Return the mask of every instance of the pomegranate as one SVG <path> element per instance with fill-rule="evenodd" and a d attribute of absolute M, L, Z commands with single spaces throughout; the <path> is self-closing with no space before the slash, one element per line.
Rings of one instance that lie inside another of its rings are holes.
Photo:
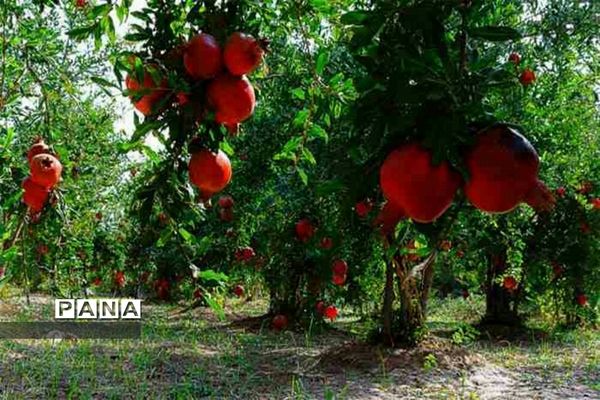
<path fill-rule="evenodd" d="M 560 187 L 555 190 L 555 194 L 559 197 L 563 199 L 566 194 L 566 189 L 564 187 Z"/>
<path fill-rule="evenodd" d="M 337 318 L 338 314 L 338 311 L 336 307 L 331 305 L 324 308 L 323 313 L 324 317 L 325 317 L 333 321 Z"/>
<path fill-rule="evenodd" d="M 347 275 L 345 274 L 334 274 L 332 277 L 332 283 L 337 286 L 343 286 L 345 283 L 347 279 Z"/>
<path fill-rule="evenodd" d="M 209 79 L 214 77 L 219 73 L 222 68 L 222 56 L 221 49 L 216 39 L 211 35 L 204 33 L 200 33 L 192 38 L 186 47 L 183 60 L 185 68 L 189 75 L 195 79 Z"/>
<path fill-rule="evenodd" d="M 233 290 L 233 293 L 239 298 L 243 297 L 245 293 L 245 290 L 243 286 L 238 284 L 238 285 L 235 286 Z"/>
<path fill-rule="evenodd" d="M 208 103 L 215 112 L 215 119 L 217 123 L 229 125 L 234 125 L 244 121 L 253 114 L 255 105 L 255 93 L 253 87 L 246 77 L 236 77 L 226 74 L 221 74 L 211 82 L 207 90 Z"/>
<path fill-rule="evenodd" d="M 445 240 L 443 240 L 440 245 L 440 249 L 447 252 L 448 251 L 452 248 L 452 244 L 451 241 Z"/>
<path fill-rule="evenodd" d="M 517 287 L 517 281 L 514 277 L 510 276 L 508 276 L 503 279 L 503 287 L 509 291 L 514 291 Z"/>
<path fill-rule="evenodd" d="M 372 202 L 369 200 L 365 200 L 358 202 L 355 206 L 355 210 L 357 214 L 360 218 L 364 218 L 368 216 L 368 215 L 371 211 L 373 206 Z"/>
<path fill-rule="evenodd" d="M 201 299 L 203 296 L 203 292 L 200 288 L 196 288 L 194 292 L 193 293 L 193 298 L 196 299 Z"/>
<path fill-rule="evenodd" d="M 49 195 L 48 189 L 39 185 L 32 180 L 30 176 L 23 181 L 22 187 L 24 188 L 23 201 L 34 213 L 40 212 L 44 207 Z"/>
<path fill-rule="evenodd" d="M 230 208 L 234 206 L 234 201 L 232 197 L 227 195 L 225 196 L 221 196 L 218 201 L 219 206 L 226 209 Z"/>
<path fill-rule="evenodd" d="M 348 266 L 346 262 L 343 260 L 338 259 L 333 262 L 332 267 L 332 271 L 334 275 L 343 275 L 347 274 L 348 270 Z"/>
<path fill-rule="evenodd" d="M 232 177 L 231 163 L 227 155 L 220 150 L 216 153 L 206 149 L 202 149 L 192 154 L 189 164 L 189 174 L 191 182 L 199 188 L 203 199 L 207 200 L 214 194 L 224 189 L 229 183 Z"/>
<path fill-rule="evenodd" d="M 470 295 L 469 291 L 467 289 L 463 289 L 462 292 L 462 297 L 465 299 L 467 299 Z"/>
<path fill-rule="evenodd" d="M 31 177 L 32 181 L 45 188 L 50 189 L 56 185 L 60 181 L 62 170 L 62 164 L 54 156 L 47 154 L 38 154 L 32 158 L 31 165 Z"/>
<path fill-rule="evenodd" d="M 528 140 L 515 130 L 504 125 L 498 125 L 489 129 L 477 137 L 475 145 L 467 155 L 466 163 L 471 177 L 465 186 L 465 194 L 474 206 L 484 211 L 492 213 L 506 213 L 517 207 L 519 203 L 526 202 L 538 211 L 551 209 L 555 201 L 551 193 L 537 177 L 539 166 L 539 158 L 535 150 Z"/>
<path fill-rule="evenodd" d="M 187 93 L 183 92 L 178 92 L 176 95 L 177 102 L 180 106 L 184 106 L 189 103 L 189 96 Z"/>
<path fill-rule="evenodd" d="M 75 5 L 78 8 L 84 8 L 86 5 L 86 1 L 88 0 L 76 0 Z"/>
<path fill-rule="evenodd" d="M 157 296 L 160 300 L 165 300 L 169 298 L 169 294 L 170 284 L 168 280 L 164 278 L 162 278 L 155 281 L 154 286 Z"/>
<path fill-rule="evenodd" d="M 160 102 L 165 97 L 168 92 L 167 85 L 167 80 L 163 77 L 158 85 L 154 80 L 152 75 L 147 69 L 144 73 L 144 79 L 142 83 L 138 82 L 134 76 L 128 75 L 126 78 L 126 85 L 127 89 L 130 93 L 129 97 L 134 103 L 134 107 L 144 115 L 147 116 L 155 112 L 156 104 Z M 146 68 L 157 68 L 151 65 Z"/>
<path fill-rule="evenodd" d="M 329 237 L 323 237 L 320 242 L 319 246 L 323 249 L 326 250 L 330 250 L 333 246 L 333 239 Z"/>
<path fill-rule="evenodd" d="M 284 330 L 288 325 L 288 320 L 286 316 L 281 314 L 278 314 L 273 318 L 272 323 L 273 329 L 277 330 L 278 331 Z"/>
<path fill-rule="evenodd" d="M 525 69 L 524 69 L 519 78 L 520 81 L 523 86 L 528 86 L 532 84 L 536 79 L 536 77 L 534 71 L 528 68 L 527 68 Z"/>
<path fill-rule="evenodd" d="M 235 255 L 236 260 L 239 262 L 245 262 L 251 260 L 256 254 L 253 248 L 251 247 L 243 247 L 241 248 L 236 250 Z"/>
<path fill-rule="evenodd" d="M 325 307 L 325 303 L 322 301 L 320 300 L 316 302 L 315 307 L 315 311 L 318 313 L 316 314 L 323 315 L 324 313 Z"/>
<path fill-rule="evenodd" d="M 229 208 L 220 208 L 218 212 L 219 218 L 220 220 L 225 222 L 229 222 L 233 221 L 234 218 L 233 209 Z"/>
<path fill-rule="evenodd" d="M 521 60 L 521 56 L 518 53 L 514 52 L 510 54 L 508 58 L 508 61 L 516 65 L 520 64 Z"/>
<path fill-rule="evenodd" d="M 261 43 L 250 35 L 238 32 L 234 32 L 230 37 L 225 45 L 224 54 L 224 63 L 230 73 L 235 76 L 240 76 L 251 73 L 259 66 L 262 61 L 265 52 Z"/>
<path fill-rule="evenodd" d="M 405 213 L 395 205 L 388 201 L 383 206 L 375 220 L 374 219 L 373 225 L 380 227 L 382 234 L 386 235 L 391 233 L 395 230 L 396 226 L 401 219 L 405 217 Z"/>
<path fill-rule="evenodd" d="M 116 271 L 114 275 L 114 283 L 118 288 L 122 288 L 125 286 L 126 280 L 125 273 L 122 271 Z"/>
<path fill-rule="evenodd" d="M 312 237 L 315 233 L 315 229 L 310 220 L 306 219 L 302 219 L 296 223 L 295 228 L 296 234 L 299 240 L 303 242 L 308 242 Z"/>
<path fill-rule="evenodd" d="M 592 182 L 588 181 L 584 181 L 586 182 L 582 182 L 580 186 L 577 190 L 577 193 L 584 195 L 588 194 L 593 190 L 593 186 Z"/>
<path fill-rule="evenodd" d="M 102 283 L 102 279 L 100 277 L 96 277 L 92 280 L 92 284 L 95 286 L 100 286 Z"/>
<path fill-rule="evenodd" d="M 432 165 L 432 153 L 417 143 L 408 143 L 391 152 L 384 162 L 380 170 L 380 184 L 386 199 L 409 217 L 418 222 L 429 223 L 437 219 L 450 207 L 454 196 L 461 183 L 461 176 L 451 168 L 449 164 L 445 161 L 436 166 Z"/>
<path fill-rule="evenodd" d="M 49 148 L 45 142 L 40 138 L 38 138 L 35 143 L 31 146 L 27 154 L 28 162 L 31 164 L 33 157 L 34 157 L 39 154 L 49 154 L 50 149 Z"/>
<path fill-rule="evenodd" d="M 595 198 L 591 200 L 590 199 L 590 203 L 592 204 L 593 209 L 598 210 L 600 210 L 600 198 Z"/>
<path fill-rule="evenodd" d="M 576 301 L 578 305 L 583 307 L 587 305 L 588 304 L 588 300 L 586 295 L 584 294 L 578 294 L 576 297 Z"/>

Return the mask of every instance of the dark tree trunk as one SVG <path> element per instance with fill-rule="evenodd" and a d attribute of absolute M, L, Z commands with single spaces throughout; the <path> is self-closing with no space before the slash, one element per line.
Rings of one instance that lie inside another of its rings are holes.
<path fill-rule="evenodd" d="M 516 293 L 512 293 L 505 289 L 501 284 L 497 283 L 498 276 L 502 275 L 506 269 L 506 253 L 492 255 L 489 260 L 486 281 L 486 313 L 481 324 L 492 325 L 502 325 L 515 326 L 521 323 L 517 310 L 515 298 Z"/>

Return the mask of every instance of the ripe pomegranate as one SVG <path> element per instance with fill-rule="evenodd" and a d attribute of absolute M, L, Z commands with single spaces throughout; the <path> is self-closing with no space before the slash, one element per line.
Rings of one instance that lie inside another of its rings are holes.
<path fill-rule="evenodd" d="M 197 287 L 193 293 L 193 298 L 196 299 L 201 299 L 203 297 L 203 293 L 202 289 L 198 288 Z"/>
<path fill-rule="evenodd" d="M 595 210 L 600 210 L 600 198 L 593 198 L 595 199 L 591 199 L 590 202 Z"/>
<path fill-rule="evenodd" d="M 236 77 L 226 74 L 221 74 L 211 82 L 207 90 L 208 103 L 215 112 L 215 119 L 217 123 L 229 125 L 237 124 L 246 120 L 253 114 L 256 101 L 254 89 L 246 77 Z"/>
<path fill-rule="evenodd" d="M 245 293 L 245 290 L 243 286 L 238 284 L 238 285 L 235 286 L 233 290 L 233 293 L 239 298 L 243 297 Z"/>
<path fill-rule="evenodd" d="M 467 155 L 466 163 L 471 177 L 465 186 L 465 194 L 474 206 L 484 211 L 492 213 L 504 213 L 513 210 L 521 202 L 526 202 L 539 212 L 553 208 L 555 200 L 551 193 L 537 177 L 539 166 L 539 158 L 535 150 L 528 140 L 515 130 L 504 125 L 497 125 L 479 135 L 474 146 Z"/>
<path fill-rule="evenodd" d="M 132 101 L 134 101 L 134 107 L 144 115 L 147 116 L 152 114 L 155 112 L 156 104 L 160 102 L 168 93 L 166 77 L 161 79 L 160 83 L 155 82 L 151 73 L 146 70 L 144 74 L 144 79 L 142 83 L 138 82 L 134 76 L 130 75 L 126 76 L 126 89 L 130 92 L 129 96 Z M 148 66 L 148 68 L 155 68 L 155 66 Z"/>
<path fill-rule="evenodd" d="M 525 69 L 524 69 L 519 78 L 520 81 L 523 86 L 528 86 L 532 84 L 536 79 L 536 77 L 534 71 L 528 68 L 527 68 Z"/>
<path fill-rule="evenodd" d="M 324 302 L 320 300 L 319 302 L 318 300 L 315 306 L 315 309 L 318 315 L 324 315 L 325 305 L 325 303 Z"/>
<path fill-rule="evenodd" d="M 337 318 L 338 314 L 338 311 L 336 307 L 331 305 L 326 307 L 325 308 L 323 312 L 324 317 L 325 317 L 333 321 Z"/>
<path fill-rule="evenodd" d="M 288 325 L 288 320 L 286 316 L 281 314 L 277 314 L 273 319 L 272 322 L 273 329 L 280 331 L 286 329 Z"/>
<path fill-rule="evenodd" d="M 395 205 L 388 201 L 383 206 L 376 218 L 373 222 L 373 225 L 380 227 L 382 235 L 386 235 L 391 233 L 395 230 L 396 226 L 401 219 L 405 217 L 405 213 Z"/>
<path fill-rule="evenodd" d="M 256 254 L 253 248 L 246 246 L 248 247 L 243 247 L 235 251 L 235 259 L 239 262 L 245 262 L 251 260 Z"/>
<path fill-rule="evenodd" d="M 218 212 L 220 221 L 229 222 L 233 221 L 234 218 L 233 209 L 229 208 L 220 208 Z"/>
<path fill-rule="evenodd" d="M 440 245 L 440 249 L 444 251 L 448 251 L 452 248 L 452 244 L 451 241 L 445 240 L 443 240 Z"/>
<path fill-rule="evenodd" d="M 209 79 L 214 77 L 219 73 L 222 68 L 222 56 L 221 49 L 216 39 L 211 35 L 204 33 L 200 33 L 192 38 L 186 47 L 184 54 L 184 65 L 186 70 L 191 77 L 195 79 Z"/>
<path fill-rule="evenodd" d="M 164 278 L 162 278 L 155 281 L 154 286 L 157 296 L 160 300 L 165 300 L 169 298 L 169 294 L 170 284 L 168 280 Z"/>
<path fill-rule="evenodd" d="M 23 181 L 22 187 L 24 188 L 23 201 L 34 213 L 40 212 L 44 207 L 49 195 L 48 189 L 39 185 L 32 180 L 30 176 Z"/>
<path fill-rule="evenodd" d="M 39 137 L 30 148 L 27 154 L 28 162 L 31 164 L 33 157 L 34 157 L 39 154 L 49 154 L 50 149 L 49 148 L 45 142 L 40 138 Z"/>
<path fill-rule="evenodd" d="M 510 54 L 508 58 L 508 61 L 516 65 L 520 64 L 521 60 L 521 56 L 518 53 L 514 52 Z"/>
<path fill-rule="evenodd" d="M 508 276 L 503 279 L 503 287 L 509 291 L 512 291 L 516 289 L 517 285 L 517 281 L 514 277 L 510 276 Z"/>
<path fill-rule="evenodd" d="M 345 283 L 347 279 L 347 275 L 345 274 L 334 274 L 332 277 L 332 283 L 337 286 L 343 286 Z"/>
<path fill-rule="evenodd" d="M 371 201 L 367 199 L 359 202 L 355 204 L 355 210 L 357 214 L 360 218 L 364 218 L 368 216 L 372 209 L 373 205 Z"/>
<path fill-rule="evenodd" d="M 227 155 L 220 150 L 216 153 L 206 149 L 201 150 L 193 153 L 188 167 L 191 182 L 199 188 L 203 199 L 207 200 L 214 194 L 224 189 L 229 183 L 232 177 L 231 163 Z"/>
<path fill-rule="evenodd" d="M 409 217 L 418 222 L 427 223 L 432 222 L 442 215 L 451 205 L 454 196 L 461 183 L 461 176 L 453 170 L 446 161 L 434 167 L 431 152 L 416 143 L 408 143 L 391 152 L 384 162 L 380 170 L 380 184 L 386 199 Z"/>
<path fill-rule="evenodd" d="M 308 242 L 312 237 L 315 233 L 315 229 L 310 220 L 306 219 L 302 219 L 296 223 L 295 228 L 296 234 L 299 240 L 303 242 Z"/>
<path fill-rule="evenodd" d="M 333 239 L 329 237 L 323 237 L 320 242 L 319 246 L 323 249 L 326 250 L 330 250 L 333 246 Z"/>
<path fill-rule="evenodd" d="M 227 195 L 225 196 L 221 196 L 218 201 L 219 206 L 226 209 L 230 208 L 234 206 L 234 201 L 232 197 Z"/>
<path fill-rule="evenodd" d="M 92 284 L 95 286 L 100 286 L 102 283 L 102 279 L 100 277 L 96 277 L 92 280 Z"/>
<path fill-rule="evenodd" d="M 31 177 L 32 181 L 45 188 L 50 189 L 56 185 L 60 181 L 62 170 L 62 164 L 54 156 L 47 154 L 38 154 L 32 158 L 31 165 Z"/>
<path fill-rule="evenodd" d="M 122 271 L 116 271 L 114 275 L 114 283 L 118 288 L 122 288 L 125 286 L 126 280 L 125 273 Z"/>
<path fill-rule="evenodd" d="M 558 197 L 563 198 L 566 194 L 566 189 L 564 187 L 560 187 L 556 189 L 555 192 Z"/>
<path fill-rule="evenodd" d="M 578 305 L 583 307 L 587 305 L 588 304 L 588 300 L 586 295 L 584 294 L 578 294 L 576 297 L 576 301 Z"/>
<path fill-rule="evenodd" d="M 262 61 L 265 52 L 262 43 L 250 35 L 238 32 L 234 32 L 230 37 L 225 45 L 224 54 L 224 61 L 227 68 L 230 73 L 235 76 L 240 76 L 251 73 L 259 66 Z"/>
<path fill-rule="evenodd" d="M 346 262 L 343 260 L 338 259 L 333 262 L 332 267 L 332 271 L 334 275 L 343 275 L 347 274 L 348 270 L 348 266 Z"/>
<path fill-rule="evenodd" d="M 86 1 L 88 0 L 76 0 L 75 6 L 78 8 L 84 8 L 86 5 Z"/>

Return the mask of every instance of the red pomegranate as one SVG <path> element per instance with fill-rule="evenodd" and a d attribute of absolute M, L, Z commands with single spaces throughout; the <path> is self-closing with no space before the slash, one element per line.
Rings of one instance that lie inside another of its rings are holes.
<path fill-rule="evenodd" d="M 526 202 L 539 211 L 551 209 L 555 201 L 553 195 L 538 178 L 539 160 L 537 153 L 528 140 L 515 130 L 504 125 L 497 125 L 479 135 L 474 146 L 468 154 L 466 160 L 470 178 L 465 186 L 465 194 L 474 206 L 484 211 L 492 213 L 504 213 L 513 210 L 520 202 Z"/>
<path fill-rule="evenodd" d="M 319 302 L 318 300 L 315 306 L 315 309 L 318 315 L 324 315 L 325 305 L 325 303 L 324 302 L 320 300 Z"/>
<path fill-rule="evenodd" d="M 302 219 L 296 223 L 295 228 L 296 234 L 299 240 L 303 242 L 308 242 L 312 237 L 315 233 L 315 229 L 310 220 L 306 219 Z"/>
<path fill-rule="evenodd" d="M 134 101 L 134 107 L 144 115 L 147 116 L 156 111 L 156 106 L 165 96 L 168 92 L 167 85 L 167 80 L 162 77 L 160 83 L 156 83 L 149 69 L 157 67 L 149 65 L 144 73 L 144 79 L 142 83 L 138 82 L 134 76 L 130 75 L 126 76 L 126 85 L 131 100 Z"/>
<path fill-rule="evenodd" d="M 323 312 L 324 317 L 325 317 L 331 320 L 332 321 L 336 319 L 338 315 L 338 311 L 336 307 L 331 305 L 326 307 L 325 308 Z"/>
<path fill-rule="evenodd" d="M 528 86 L 532 84 L 536 79 L 536 77 L 534 71 L 528 68 L 527 68 L 525 69 L 524 69 L 519 78 L 520 81 L 523 86 Z"/>
<path fill-rule="evenodd" d="M 279 331 L 284 330 L 288 325 L 288 320 L 286 316 L 281 314 L 277 314 L 273 319 L 272 322 L 273 329 Z"/>
<path fill-rule="evenodd" d="M 338 259 L 333 262 L 332 267 L 332 271 L 334 275 L 343 275 L 347 274 L 348 270 L 348 266 L 346 262 L 343 260 Z"/>
<path fill-rule="evenodd" d="M 343 286 L 345 283 L 347 279 L 347 275 L 345 274 L 334 274 L 332 277 L 332 283 L 337 286 Z"/>
<path fill-rule="evenodd" d="M 444 161 L 437 166 L 433 165 L 431 152 L 417 143 L 408 143 L 391 152 L 384 162 L 380 170 L 380 185 L 387 200 L 405 213 L 409 217 L 418 222 L 429 223 L 437 219 L 450 207 L 454 196 L 461 183 L 461 176 L 452 169 L 448 162 Z"/>
<path fill-rule="evenodd" d="M 371 211 L 373 206 L 372 202 L 369 200 L 365 200 L 358 202 L 355 206 L 355 210 L 357 214 L 360 218 L 364 218 L 368 216 L 368 215 Z"/>
<path fill-rule="evenodd" d="M 388 201 L 383 206 L 376 218 L 373 222 L 373 225 L 381 228 L 381 233 L 385 235 L 392 233 L 395 229 L 398 223 L 401 219 L 405 217 L 405 213 L 395 205 Z"/>
<path fill-rule="evenodd" d="M 100 286 L 102 283 L 102 279 L 100 277 L 96 277 L 92 280 L 92 284 L 95 286 Z"/>
<path fill-rule="evenodd" d="M 35 213 L 39 212 L 43 209 L 46 202 L 49 196 L 49 191 L 45 187 L 41 186 L 34 182 L 30 176 L 23 181 L 22 186 L 24 190 L 23 198 L 23 202 Z"/>
<path fill-rule="evenodd" d="M 600 198 L 593 198 L 595 199 L 591 199 L 590 202 L 592 205 L 593 209 L 598 210 L 600 210 Z"/>
<path fill-rule="evenodd" d="M 54 156 L 47 154 L 38 154 L 32 158 L 31 165 L 31 178 L 33 182 L 48 189 L 54 187 L 60 180 L 62 172 L 62 164 Z"/>
<path fill-rule="evenodd" d="M 588 304 L 588 300 L 586 295 L 584 294 L 578 294 L 576 297 L 576 301 L 578 305 L 583 307 L 587 305 Z"/>
<path fill-rule="evenodd" d="M 233 293 L 239 298 L 243 297 L 245 293 L 245 290 L 243 286 L 238 284 L 238 285 L 235 286 L 233 290 Z"/>
<path fill-rule="evenodd" d="M 170 284 L 168 280 L 164 278 L 162 278 L 155 281 L 154 286 L 155 289 L 157 294 L 157 297 L 162 300 L 165 300 L 169 298 L 169 294 Z"/>
<path fill-rule="evenodd" d="M 521 58 L 521 57 L 518 53 L 514 52 L 510 54 L 508 58 L 508 61 L 516 65 L 520 64 Z"/>
<path fill-rule="evenodd" d="M 50 149 L 49 148 L 45 142 L 40 138 L 38 138 L 35 143 L 31 146 L 27 154 L 28 162 L 31 164 L 33 157 L 34 157 L 39 154 L 49 154 Z"/>
<path fill-rule="evenodd" d="M 229 222 L 233 221 L 234 217 L 233 210 L 232 208 L 220 208 L 218 212 L 219 218 L 220 220 L 225 222 Z"/>
<path fill-rule="evenodd" d="M 512 291 L 516 289 L 518 284 L 516 279 L 515 278 L 511 276 L 508 276 L 503 279 L 503 284 L 504 288 L 508 290 L 508 291 Z"/>
<path fill-rule="evenodd" d="M 245 262 L 251 260 L 256 254 L 253 248 L 246 246 L 248 247 L 243 247 L 236 250 L 235 255 L 236 260 L 239 262 Z"/>
<path fill-rule="evenodd" d="M 86 5 L 86 0 L 76 0 L 75 6 L 78 8 L 84 8 Z"/>
<path fill-rule="evenodd" d="M 206 200 L 216 193 L 224 189 L 229 183 L 232 177 L 231 163 L 227 155 L 220 150 L 216 153 L 206 149 L 201 150 L 193 153 L 188 167 L 191 182 L 200 189 L 202 197 Z"/>
<path fill-rule="evenodd" d="M 232 125 L 245 121 L 253 114 L 255 105 L 255 93 L 253 87 L 246 77 L 235 77 L 228 74 L 221 74 L 211 82 L 207 90 L 207 95 L 209 104 L 215 112 L 215 119 L 217 123 Z"/>
<path fill-rule="evenodd" d="M 232 197 L 228 195 L 224 196 L 221 196 L 218 201 L 219 206 L 226 209 L 230 208 L 234 206 L 234 201 Z"/>
<path fill-rule="evenodd" d="M 564 187 L 560 187 L 555 190 L 556 195 L 561 198 L 565 198 L 564 197 L 566 194 L 566 189 Z"/>
<path fill-rule="evenodd" d="M 322 249 L 326 250 L 330 250 L 333 246 L 333 239 L 329 237 L 323 237 L 320 242 L 319 245 Z"/>
<path fill-rule="evenodd" d="M 125 273 L 122 271 L 116 271 L 114 275 L 114 282 L 116 287 L 122 288 L 125 286 L 126 280 Z"/>
<path fill-rule="evenodd" d="M 262 61 L 265 52 L 261 43 L 250 35 L 238 32 L 232 34 L 225 45 L 224 54 L 224 61 L 227 68 L 230 73 L 235 76 L 240 76 L 251 73 L 259 66 Z"/>
<path fill-rule="evenodd" d="M 201 33 L 192 38 L 186 47 L 183 60 L 186 70 L 191 77 L 195 79 L 209 79 L 214 77 L 222 70 L 222 54 L 221 49 L 216 39 L 211 35 L 205 33 Z"/>

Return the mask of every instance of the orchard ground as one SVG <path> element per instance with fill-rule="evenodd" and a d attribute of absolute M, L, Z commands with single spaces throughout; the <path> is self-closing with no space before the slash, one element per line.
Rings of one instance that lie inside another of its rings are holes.
<path fill-rule="evenodd" d="M 197 308 L 186 311 L 187 305 L 148 304 L 144 306 L 143 339 L 130 341 L 55 341 L 5 340 L 0 342 L 0 397 L 9 399 L 55 398 L 108 399 L 285 398 L 300 399 L 600 399 L 600 335 L 597 330 L 585 329 L 572 331 L 550 330 L 546 333 L 539 333 L 540 320 L 530 319 L 529 330 L 508 336 L 480 334 L 472 325 L 481 317 L 484 307 L 482 297 L 472 296 L 468 299 L 432 300 L 428 325 L 431 333 L 420 346 L 410 350 L 400 349 L 390 350 L 365 344 L 364 338 L 369 326 L 355 318 L 350 309 L 342 309 L 342 315 L 328 331 L 319 333 L 273 332 L 266 323 L 257 318 L 265 313 L 268 304 L 262 300 L 248 302 L 233 300 L 226 303 L 224 318 L 218 318 L 209 308 Z M 9 320 L 47 320 L 52 318 L 52 298 L 43 295 L 33 296 L 31 306 L 27 306 L 21 296 L 13 296 L 5 289 L 0 304 L 0 315 Z"/>

